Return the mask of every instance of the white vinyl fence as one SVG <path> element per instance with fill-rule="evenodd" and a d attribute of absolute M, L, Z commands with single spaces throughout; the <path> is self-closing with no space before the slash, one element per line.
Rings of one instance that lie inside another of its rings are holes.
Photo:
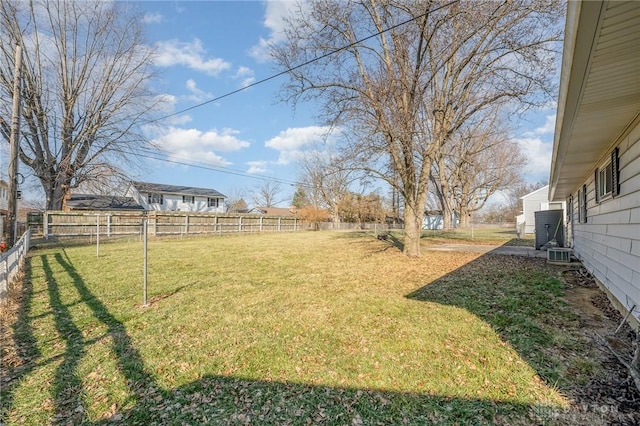
<path fill-rule="evenodd" d="M 1 255 L 0 260 L 0 303 L 4 303 L 8 296 L 9 287 L 12 283 L 18 273 L 22 268 L 24 264 L 26 255 L 29 249 L 30 243 L 31 231 L 27 230 L 16 244 L 6 252 Z"/>

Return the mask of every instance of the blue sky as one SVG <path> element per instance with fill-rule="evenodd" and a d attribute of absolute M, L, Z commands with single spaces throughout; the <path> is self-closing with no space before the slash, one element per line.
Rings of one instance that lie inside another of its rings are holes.
<path fill-rule="evenodd" d="M 310 104 L 299 105 L 295 111 L 288 105 L 277 101 L 279 88 L 287 80 L 285 75 L 166 119 L 147 129 L 147 136 L 165 149 L 171 162 L 147 159 L 145 170 L 131 178 L 150 182 L 211 188 L 232 196 L 243 196 L 250 202 L 250 192 L 263 184 L 262 178 L 282 180 L 282 197 L 290 199 L 296 188 L 291 183 L 297 180 L 296 161 L 300 152 L 323 140 L 325 130 L 313 116 L 317 106 Z M 278 73 L 266 55 L 266 43 L 277 42 L 283 23 L 282 18 L 294 3 L 288 1 L 130 1 L 126 3 L 143 15 L 148 41 L 157 51 L 156 62 L 160 75 L 153 82 L 153 89 L 166 100 L 164 114 L 171 114 L 227 94 Z M 534 182 L 548 179 L 555 119 L 555 104 L 546 109 L 534 111 L 519 123 L 512 136 L 520 143 L 531 161 L 525 172 L 526 180 Z"/>
<path fill-rule="evenodd" d="M 215 167 L 217 171 L 151 160 L 146 171 L 138 179 L 161 183 L 213 188 L 227 195 L 244 195 L 249 202 L 251 191 L 263 184 L 263 178 L 280 179 L 283 199 L 295 192 L 296 169 L 295 161 L 299 152 L 322 140 L 325 130 L 314 118 L 313 105 L 301 105 L 295 111 L 289 106 L 277 101 L 277 92 L 285 80 L 283 76 L 162 121 L 148 135 L 169 153 L 169 158 L 174 161 Z M 253 1 L 224 1 L 202 2 L 145 1 L 131 3 L 144 14 L 149 41 L 157 51 L 156 62 L 161 76 L 154 82 L 154 89 L 168 99 L 167 113 L 173 113 L 227 94 L 278 73 L 266 55 L 265 43 L 276 41 L 282 22 L 280 18 L 291 3 L 268 3 Z"/>
<path fill-rule="evenodd" d="M 295 161 L 299 152 L 322 140 L 324 129 L 314 117 L 314 105 L 303 105 L 294 110 L 286 104 L 277 102 L 277 92 L 287 77 L 283 76 L 163 121 L 151 136 L 170 153 L 170 158 L 180 162 L 212 165 L 222 169 L 214 171 L 163 162 L 151 161 L 148 172 L 138 178 L 153 182 L 214 188 L 225 194 L 248 194 L 262 184 L 261 177 L 280 179 L 285 182 L 282 186 L 284 196 L 293 194 L 295 188 L 287 183 L 297 180 Z M 162 73 L 154 88 L 171 100 L 169 112 L 175 112 L 226 94 L 271 76 L 277 71 L 266 55 L 265 43 L 276 42 L 283 24 L 282 17 L 292 2 L 226 1 L 144 1 L 131 3 L 144 14 L 149 41 L 158 51 L 156 64 Z M 529 159 L 529 165 L 525 171 L 526 179 L 530 181 L 548 180 L 555 115 L 555 104 L 546 109 L 532 112 L 517 125 L 512 137 L 520 143 Z"/>

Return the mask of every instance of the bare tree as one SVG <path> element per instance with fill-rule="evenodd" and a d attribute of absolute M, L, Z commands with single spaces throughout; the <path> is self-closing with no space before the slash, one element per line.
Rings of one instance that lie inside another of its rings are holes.
<path fill-rule="evenodd" d="M 252 192 L 252 198 L 253 202 L 256 207 L 273 207 L 286 200 L 281 196 L 282 188 L 279 182 L 275 181 L 264 181 L 256 190 Z"/>
<path fill-rule="evenodd" d="M 386 214 L 382 204 L 382 199 L 377 193 L 371 193 L 366 195 L 355 193 L 346 193 L 340 203 L 340 213 L 345 222 L 360 223 L 384 223 Z"/>
<path fill-rule="evenodd" d="M 500 190 L 506 189 L 520 180 L 520 173 L 527 159 L 517 144 L 509 140 L 506 129 L 500 125 L 498 115 L 494 114 L 493 120 L 488 117 L 461 130 L 450 138 L 447 150 L 441 154 L 444 160 L 435 163 L 431 179 L 436 182 L 435 191 L 441 206 L 446 202 L 451 202 L 460 219 L 460 227 L 468 227 L 471 213 L 482 209 L 491 196 Z M 437 184 L 442 181 L 449 183 L 450 195 L 439 191 L 445 186 Z M 437 168 L 444 163 L 444 169 Z"/>
<path fill-rule="evenodd" d="M 322 209 L 311 205 L 308 205 L 296 211 L 297 216 L 302 220 L 308 223 L 310 227 L 310 229 L 317 230 L 319 229 L 320 223 L 328 221 L 328 213 L 326 209 Z"/>
<path fill-rule="evenodd" d="M 12 54 L 17 43 L 23 47 L 21 148 L 18 156 L 39 181 L 45 194 L 47 209 L 60 209 L 65 196 L 71 189 L 106 176 L 122 176 L 135 162 L 135 155 L 146 142 L 137 126 L 154 108 L 156 102 L 146 86 L 152 75 L 152 52 L 144 43 L 141 21 L 127 11 L 125 3 L 96 1 L 53 1 L 47 0 L 13 1 L 0 2 L 0 127 L 6 127 L 9 109 L 6 100 L 11 98 Z"/>
<path fill-rule="evenodd" d="M 329 210 L 329 214 L 333 223 L 340 223 L 340 217 L 339 204 L 348 191 L 353 179 L 353 172 L 346 169 L 342 166 L 342 160 L 335 156 L 330 152 L 308 151 L 301 158 L 299 162 L 300 173 L 300 181 L 304 183 L 308 199 L 314 207 L 325 207 Z"/>
<path fill-rule="evenodd" d="M 331 124 L 341 126 L 348 137 L 344 148 L 362 169 L 387 181 L 403 199 L 405 236 L 404 251 L 409 256 L 419 256 L 422 221 L 433 163 L 442 158 L 440 154 L 451 137 L 470 120 L 488 108 L 498 105 L 511 109 L 526 104 L 545 100 L 545 95 L 553 96 L 552 69 L 555 64 L 556 42 L 560 39 L 563 10 L 559 1 L 499 2 L 456 1 L 448 3 L 429 1 L 376 0 L 354 1 L 313 0 L 305 3 L 290 20 L 285 32 L 285 43 L 274 47 L 273 56 L 281 67 L 289 69 L 290 80 L 285 86 L 285 99 L 293 103 L 318 98 L 324 101 L 321 115 Z M 448 181 L 438 181 L 442 193 L 451 193 Z M 295 67 L 314 58 L 313 66 Z"/>

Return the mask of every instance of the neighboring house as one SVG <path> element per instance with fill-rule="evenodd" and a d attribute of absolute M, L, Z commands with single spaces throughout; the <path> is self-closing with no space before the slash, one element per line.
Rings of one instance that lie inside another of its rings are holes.
<path fill-rule="evenodd" d="M 7 182 L 3 180 L 0 180 L 0 212 L 3 214 L 7 214 L 8 210 L 9 190 L 9 186 Z"/>
<path fill-rule="evenodd" d="M 438 230 L 443 229 L 443 216 L 441 210 L 428 210 L 424 213 L 422 229 L 429 230 Z M 452 221 L 453 228 L 458 228 L 459 222 L 457 212 L 453 212 Z"/>
<path fill-rule="evenodd" d="M 8 215 L 8 205 L 9 191 L 9 187 L 8 183 L 3 180 L 0 180 L 0 237 L 4 237 L 6 233 L 6 229 L 5 228 L 6 222 Z"/>
<path fill-rule="evenodd" d="M 144 207 L 137 203 L 135 201 L 132 197 L 125 197 L 106 195 L 84 194 L 71 194 L 64 200 L 63 209 L 65 211 L 79 211 L 124 210 L 144 210 Z"/>
<path fill-rule="evenodd" d="M 629 322 L 637 328 L 640 318 L 640 2 L 594 1 L 568 1 L 568 8 L 558 106 L 550 179 L 549 200 L 566 201 L 569 208 L 569 240 L 575 254 L 605 289 L 616 307 L 625 315 L 630 312 Z"/>
<path fill-rule="evenodd" d="M 523 230 L 524 234 L 535 234 L 535 211 L 556 210 L 565 210 L 566 204 L 564 200 L 560 202 L 549 202 L 549 184 L 520 198 L 522 201 L 522 213 L 516 217 L 517 230 Z"/>
<path fill-rule="evenodd" d="M 248 214 L 255 214 L 273 216 L 287 217 L 292 216 L 296 216 L 295 208 L 289 208 L 267 207 L 255 207 L 248 210 Z"/>
<path fill-rule="evenodd" d="M 145 210 L 168 211 L 183 211 L 217 213 L 223 213 L 225 209 L 224 203 L 226 196 L 213 189 L 139 182 L 133 181 L 130 185 L 126 192 L 125 196 L 133 198 L 135 202 L 143 206 Z"/>

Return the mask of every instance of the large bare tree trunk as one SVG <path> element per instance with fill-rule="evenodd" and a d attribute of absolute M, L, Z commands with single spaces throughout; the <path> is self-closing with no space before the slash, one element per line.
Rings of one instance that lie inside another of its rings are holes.
<path fill-rule="evenodd" d="M 422 214 L 419 218 L 415 213 L 413 209 L 406 208 L 404 212 L 404 242 L 403 253 L 411 257 L 417 257 L 421 255 L 420 241 L 422 232 Z"/>

